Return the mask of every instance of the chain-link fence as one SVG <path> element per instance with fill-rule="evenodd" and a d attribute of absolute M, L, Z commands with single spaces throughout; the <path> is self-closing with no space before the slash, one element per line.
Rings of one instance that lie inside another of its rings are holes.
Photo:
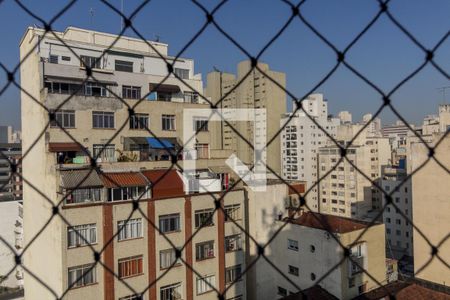
<path fill-rule="evenodd" d="M 302 8 L 307 1 L 296 3 L 281 1 L 291 12 L 290 16 L 279 30 L 259 52 L 253 54 L 248 51 L 216 21 L 216 15 L 229 1 L 221 1 L 214 9 L 209 10 L 198 1 L 192 1 L 192 5 L 198 8 L 204 15 L 203 26 L 196 32 L 185 46 L 169 61 L 153 44 L 148 42 L 132 21 L 150 1 L 144 1 L 129 15 L 124 15 L 120 9 L 106 0 L 100 1 L 123 19 L 123 28 L 115 40 L 106 50 L 112 49 L 127 30 L 141 39 L 154 51 L 167 67 L 167 75 L 145 95 L 132 106 L 114 91 L 108 88 L 108 92 L 121 102 L 128 110 L 128 118 L 103 145 L 107 145 L 117 137 L 135 114 L 135 108 L 171 76 L 175 76 L 179 81 L 194 92 L 199 92 L 174 71 L 174 64 L 204 32 L 209 27 L 215 27 L 225 38 L 245 55 L 251 63 L 251 68 L 241 80 L 218 101 L 214 103 L 202 94 L 198 95 L 215 110 L 255 69 L 280 89 L 284 91 L 293 102 L 294 108 L 289 120 L 293 118 L 296 112 L 302 111 L 340 150 L 340 158 L 333 167 L 324 174 L 303 194 L 296 193 L 300 200 L 296 210 L 304 209 L 310 210 L 305 199 L 315 187 L 345 160 L 375 188 L 386 198 L 385 205 L 381 208 L 368 227 L 363 229 L 353 244 L 361 240 L 366 232 L 382 215 L 387 206 L 397 209 L 405 221 L 411 223 L 415 230 L 429 245 L 430 259 L 422 266 L 416 266 L 416 275 L 426 268 L 432 260 L 437 259 L 448 268 L 450 264 L 440 257 L 439 247 L 447 241 L 449 234 L 439 243 L 433 244 L 408 215 L 401 211 L 393 199 L 392 195 L 428 163 L 433 160 L 448 174 L 450 168 L 435 158 L 436 149 L 447 136 L 448 129 L 433 146 L 426 142 L 420 134 L 412 128 L 393 103 L 392 95 L 421 71 L 425 66 L 430 65 L 447 79 L 449 75 L 445 69 L 438 65 L 433 56 L 449 36 L 449 31 L 434 45 L 422 45 L 396 18 L 389 9 L 390 1 L 378 0 L 379 10 L 367 24 L 346 47 L 340 49 L 309 22 L 303 13 Z M 347 150 L 362 133 L 385 109 L 393 112 L 426 147 L 428 151 L 428 158 L 399 182 L 395 189 L 387 191 L 376 181 L 362 171 L 355 162 L 347 159 Z M 303 99 L 320 87 L 331 78 L 338 68 L 345 68 L 359 78 L 380 96 L 380 106 L 369 121 L 363 126 L 346 146 L 341 145 L 307 110 L 302 109 Z M 262 56 L 294 22 L 299 22 L 308 28 L 315 36 L 336 54 L 336 63 L 305 95 L 295 95 L 261 69 L 258 63 Z M 394 27 L 399 29 L 415 46 L 423 52 L 424 59 L 420 65 L 388 91 L 384 91 L 348 61 L 347 54 L 358 42 L 378 21 L 383 14 L 389 19 Z M 2 69 L 6 74 L 7 82 L 0 90 L 0 96 L 13 85 L 17 88 L 40 109 L 44 109 L 48 114 L 48 123 L 29 148 L 23 150 L 22 160 L 16 163 L 10 161 L 11 174 L 16 174 L 21 163 L 29 154 L 38 140 L 42 139 L 51 124 L 56 124 L 67 137 L 79 146 L 90 161 L 90 170 L 79 183 L 80 187 L 93 171 L 107 176 L 96 162 L 106 148 L 98 152 L 95 157 L 61 124 L 56 115 L 79 91 L 75 91 L 54 109 L 48 108 L 20 85 L 16 78 L 21 66 L 35 50 L 33 47 L 11 71 L 1 64 Z M 258 260 L 265 260 L 280 276 L 284 278 L 302 294 L 302 288 L 294 282 L 265 254 L 265 250 L 275 238 L 291 220 L 287 218 L 282 226 L 277 229 L 267 243 L 257 245 L 256 239 L 251 236 L 247 228 L 234 220 L 224 208 L 223 198 L 242 182 L 238 180 L 220 194 L 208 192 L 215 207 L 214 213 L 220 213 L 237 226 L 251 243 L 256 243 L 257 255 L 252 261 L 248 261 L 239 276 L 224 289 L 220 290 L 214 285 L 207 283 L 217 294 L 218 299 L 226 299 L 226 293 L 233 285 L 247 274 Z M 30 248 L 54 218 L 60 218 L 70 228 L 74 228 L 61 212 L 61 208 L 71 193 L 65 194 L 59 202 L 46 196 L 34 183 L 21 176 L 24 183 L 47 200 L 52 209 L 50 218 L 34 237 L 28 240 L 20 253 L 0 235 L 0 241 L 15 254 L 15 265 L 6 276 L 10 276 L 17 266 L 21 266 L 27 275 L 32 277 L 51 292 L 56 300 L 64 298 L 77 281 L 68 286 L 63 294 L 59 294 L 55 291 L 28 268 L 23 256 Z M 77 1 L 71 1 L 50 20 L 44 20 L 20 1 L 16 0 L 16 4 L 36 21 L 45 31 L 44 35 L 56 39 L 84 64 L 86 74 L 82 85 L 89 81 L 100 83 L 92 70 L 93 64 L 86 64 L 79 54 L 58 35 L 53 32 L 53 26 L 58 19 L 64 18 L 64 14 L 71 9 Z M 90 248 L 94 262 L 90 268 L 100 266 L 124 284 L 137 299 L 143 295 L 171 270 L 175 262 L 159 277 L 154 280 L 143 290 L 136 290 L 119 276 L 118 272 L 106 265 L 103 259 L 105 251 L 120 233 L 119 229 L 110 240 L 104 242 L 99 252 L 78 232 L 78 235 Z M 197 276 L 203 276 L 183 258 L 183 253 L 196 235 L 203 229 L 203 225 L 196 229 L 181 248 L 177 247 L 151 219 L 140 205 L 143 192 L 140 197 L 130 202 L 131 211 L 126 221 L 131 219 L 134 213 L 139 212 L 148 223 L 149 228 L 154 228 L 174 249 L 176 258 Z M 317 280 L 315 284 L 319 284 L 333 271 L 348 259 L 358 266 L 364 273 L 381 287 L 384 286 L 350 255 L 350 250 L 329 230 L 329 224 L 322 225 L 341 247 L 344 255 L 341 261 Z M 178 159 L 183 151 L 183 147 L 176 151 L 165 146 L 165 150 L 171 159 L 171 166 L 160 180 L 173 169 L 184 170 Z M 247 139 L 227 121 L 223 118 L 233 132 L 252 148 L 252 141 Z M 141 126 L 153 137 L 165 145 L 146 123 L 139 121 Z M 294 188 L 267 164 L 267 170 L 289 187 Z M 272 144 L 286 126 L 287 122 L 273 137 L 269 137 L 266 147 Z M 7 159 L 7 155 L 0 151 L 0 156 Z M 319 223 L 324 221 L 313 214 Z M 106 51 L 96 60 L 101 61 Z M 200 132 L 206 123 L 195 131 Z M 152 186 L 157 186 L 159 181 L 155 181 Z M 214 214 L 210 214 L 209 219 L 213 218 Z M 30 224 L 25 224 L 26 231 Z M 33 199 L 24 199 L 25 202 Z"/>

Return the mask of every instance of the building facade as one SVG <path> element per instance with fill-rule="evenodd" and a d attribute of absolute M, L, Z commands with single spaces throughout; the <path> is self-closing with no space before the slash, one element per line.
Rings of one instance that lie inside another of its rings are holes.
<path fill-rule="evenodd" d="M 272 143 L 266 148 L 266 163 L 277 175 L 281 172 L 280 149 L 280 139 L 277 135 L 282 114 L 286 113 L 286 92 L 279 87 L 286 87 L 286 74 L 271 70 L 267 64 L 258 62 L 258 67 L 278 84 L 274 83 L 261 72 L 256 69 L 251 70 L 251 61 L 243 61 L 237 65 L 237 75 L 216 71 L 208 74 L 205 95 L 215 104 L 219 103 L 218 108 L 229 109 L 266 109 L 266 122 L 262 124 L 254 124 L 250 122 L 237 121 L 223 122 L 212 122 L 211 127 L 214 133 L 210 139 L 214 149 L 225 149 L 233 151 L 244 164 L 254 164 L 254 151 L 247 142 L 255 144 L 255 135 L 265 135 L 268 143 L 274 137 Z M 232 130 L 229 125 L 234 127 L 242 137 Z M 223 97 L 223 102 L 217 102 Z"/>
<path fill-rule="evenodd" d="M 336 118 L 328 118 L 328 114 L 327 101 L 323 99 L 323 94 L 312 94 L 302 102 L 302 109 L 294 115 L 290 114 L 284 115 L 280 123 L 281 126 L 285 126 L 281 134 L 282 177 L 289 181 L 305 181 L 308 187 L 312 188 L 306 197 L 310 209 L 314 211 L 318 211 L 318 197 L 317 193 L 318 189 L 315 184 L 319 175 L 317 157 L 319 148 L 326 145 L 329 138 L 323 131 L 324 129 L 331 137 L 336 137 L 336 133 L 340 120 Z M 307 116 L 304 111 L 306 111 L 310 117 Z M 321 125 L 322 129 L 315 124 Z M 312 119 L 317 123 L 313 123 Z"/>
<path fill-rule="evenodd" d="M 23 191 L 21 172 L 22 174 L 22 166 L 20 162 L 21 161 L 22 153 L 20 144 L 0 144 L 0 150 L 2 154 L 0 157 L 0 201 L 17 200 L 21 200 Z M 11 164 L 15 164 L 15 172 L 12 172 L 11 168 Z"/>

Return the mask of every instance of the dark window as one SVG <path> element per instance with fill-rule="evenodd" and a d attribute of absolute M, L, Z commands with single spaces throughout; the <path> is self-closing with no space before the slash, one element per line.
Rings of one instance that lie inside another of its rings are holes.
<path fill-rule="evenodd" d="M 49 63 L 56 64 L 58 64 L 59 57 L 56 55 L 50 55 L 49 58 Z"/>
<path fill-rule="evenodd" d="M 90 56 L 86 56 L 82 55 L 81 57 L 80 64 L 81 67 L 87 67 L 99 69 L 101 68 L 100 65 L 100 58 Z"/>
<path fill-rule="evenodd" d="M 175 115 L 162 115 L 162 130 L 171 131 L 175 130 Z"/>
<path fill-rule="evenodd" d="M 75 128 L 75 111 L 73 110 L 62 110 L 55 112 L 55 120 L 51 121 L 50 123 L 51 127 L 73 128 Z"/>
<path fill-rule="evenodd" d="M 174 69 L 174 74 L 178 77 L 182 79 L 189 79 L 189 69 L 175 68 Z"/>
<path fill-rule="evenodd" d="M 208 120 L 206 119 L 194 119 L 194 130 L 195 132 L 204 131 L 208 131 Z"/>
<path fill-rule="evenodd" d="M 239 234 L 235 235 L 233 235 L 225 237 L 225 251 L 228 252 L 237 251 L 242 249 L 242 244 L 241 235 Z"/>
<path fill-rule="evenodd" d="M 63 56 L 60 58 L 64 61 L 71 61 L 71 57 L 67 56 Z"/>
<path fill-rule="evenodd" d="M 314 245 L 310 245 L 310 250 L 313 254 L 315 251 L 315 246 Z"/>
<path fill-rule="evenodd" d="M 115 70 L 118 71 L 129 72 L 133 72 L 133 62 L 128 61 L 116 60 L 115 61 Z"/>
<path fill-rule="evenodd" d="M 316 275 L 314 273 L 311 273 L 310 277 L 311 275 L 311 279 L 313 282 L 316 278 Z"/>
<path fill-rule="evenodd" d="M 289 274 L 291 274 L 295 276 L 299 276 L 299 269 L 300 268 L 296 267 L 290 265 L 289 264 L 288 269 Z"/>
<path fill-rule="evenodd" d="M 196 260 L 201 260 L 211 258 L 215 257 L 214 256 L 214 241 L 209 241 L 205 242 L 196 244 Z"/>
<path fill-rule="evenodd" d="M 114 128 L 114 113 L 112 112 L 106 112 L 94 111 L 93 113 L 92 111 L 93 121 L 93 128 Z"/>
<path fill-rule="evenodd" d="M 130 129 L 144 129 L 148 128 L 148 122 L 149 118 L 148 114 L 135 114 L 130 117 Z"/>
<path fill-rule="evenodd" d="M 195 211 L 195 227 L 197 228 L 203 226 L 210 226 L 214 225 L 214 218 L 213 213 L 214 215 L 214 209 L 202 209 L 204 210 L 199 210 Z"/>
<path fill-rule="evenodd" d="M 174 232 L 180 230 L 180 215 L 178 214 L 171 214 L 169 215 L 161 215 L 159 218 L 159 228 L 162 233 Z"/>

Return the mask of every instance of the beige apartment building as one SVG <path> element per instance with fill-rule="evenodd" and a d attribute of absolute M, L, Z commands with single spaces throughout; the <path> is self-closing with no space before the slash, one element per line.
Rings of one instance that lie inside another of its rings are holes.
<path fill-rule="evenodd" d="M 194 74 L 194 61 L 180 57 L 174 64 L 174 71 L 186 84 L 169 74 L 160 54 L 172 64 L 175 59 L 168 55 L 168 45 L 105 33 L 69 27 L 65 31 L 48 33 L 38 28 L 28 28 L 20 42 L 21 71 L 23 148 L 30 150 L 23 162 L 24 178 L 24 244 L 28 244 L 39 233 L 23 257 L 24 264 L 41 282 L 29 275 L 25 276 L 25 299 L 50 299 L 64 295 L 69 299 L 136 299 L 135 292 L 144 292 L 144 299 L 214 299 L 218 296 L 210 290 L 212 285 L 221 292 L 243 269 L 244 259 L 242 238 L 236 226 L 224 219 L 224 215 L 215 213 L 212 221 L 191 240 L 189 238 L 215 207 L 212 196 L 202 192 L 210 192 L 218 198 L 222 189 L 228 186 L 228 176 L 222 165 L 231 151 L 211 149 L 207 119 L 195 119 L 191 126 L 204 129 L 196 135 L 195 148 L 176 155 L 182 146 L 183 108 L 209 108 L 199 95 L 203 90 L 200 74 Z M 243 191 L 237 190 L 228 194 L 223 201 L 241 222 L 245 222 Z M 167 171 L 174 161 L 182 166 L 185 159 L 196 159 L 198 173 L 186 180 L 175 168 Z M 245 280 L 241 280 L 227 292 L 226 299 L 245 299 Z M 171 247 L 181 247 L 185 244 L 181 257 L 200 273 L 194 273 L 182 263 L 179 267 Z M 103 250 L 99 263 L 95 264 L 93 252 Z M 132 211 L 132 203 L 138 198 L 140 211 Z M 93 163 L 88 155 L 95 158 L 96 171 L 88 169 Z M 92 77 L 86 78 L 86 65 L 91 67 Z M 199 189 L 201 182 L 209 183 L 212 188 Z M 160 232 L 149 226 L 148 219 L 157 225 Z M 111 275 L 102 265 L 115 273 L 122 281 Z M 176 267 L 167 272 L 169 263 L 174 263 Z M 70 51 L 61 41 L 70 46 Z M 134 106 L 134 113 L 128 110 Z"/>
<path fill-rule="evenodd" d="M 289 222 L 271 244 L 273 256 L 268 256 L 286 277 L 277 276 L 273 282 L 267 284 L 259 289 L 260 299 L 277 299 L 299 292 L 297 288 L 306 289 L 318 285 L 339 299 L 350 299 L 378 287 L 377 281 L 382 284 L 386 282 L 386 270 L 384 236 L 384 224 L 375 223 L 372 227 L 368 222 L 312 212 L 306 212 L 293 219 L 286 219 L 277 223 Z M 337 241 L 350 250 L 351 259 L 344 257 L 344 253 Z M 357 239 L 365 229 L 366 231 L 358 241 Z M 360 267 L 370 273 L 371 277 L 366 274 Z M 326 277 L 322 278 L 327 273 Z"/>
<path fill-rule="evenodd" d="M 240 160 L 246 164 L 254 164 L 254 151 L 243 139 L 232 130 L 229 124 L 233 126 L 240 134 L 252 144 L 254 144 L 255 135 L 265 134 L 268 143 L 278 132 L 282 114 L 286 113 L 286 93 L 257 69 L 251 70 L 251 61 L 243 61 L 238 64 L 237 69 L 237 75 L 218 71 L 211 72 L 207 76 L 207 84 L 205 90 L 205 95 L 209 97 L 213 103 L 217 103 L 221 98 L 225 97 L 223 101 L 218 105 L 218 109 L 266 109 L 266 124 L 255 124 L 250 122 L 234 121 L 228 123 L 224 122 L 214 122 L 211 126 L 213 133 L 211 143 L 213 149 L 224 149 L 231 150 L 237 155 Z M 277 136 L 267 149 L 267 164 L 276 174 L 281 174 L 280 137 Z M 262 70 L 282 87 L 286 87 L 286 74 L 279 72 L 270 70 L 268 65 L 264 63 L 259 63 L 258 67 Z M 248 73 L 248 77 L 244 78 Z"/>
<path fill-rule="evenodd" d="M 372 182 L 368 180 L 376 181 L 381 178 L 381 167 L 388 164 L 391 153 L 388 139 L 382 137 L 368 136 L 366 131 L 363 131 L 359 137 L 347 148 L 346 159 L 339 163 L 341 156 L 340 149 L 337 145 L 329 143 L 329 145 L 319 148 L 318 154 L 319 178 L 325 177 L 320 181 L 319 188 L 319 212 L 341 216 L 362 219 L 372 210 L 381 208 L 381 194 L 377 189 L 372 187 Z M 337 134 L 337 139 L 342 146 L 346 147 L 347 143 L 353 138 L 363 125 L 347 125 L 345 124 L 338 127 Z M 363 173 L 369 178 L 364 177 L 350 162 L 351 162 Z"/>
<path fill-rule="evenodd" d="M 432 159 L 427 164 L 412 176 L 412 199 L 413 220 L 415 227 L 413 232 L 414 252 L 414 271 L 416 277 L 443 285 L 449 286 L 450 270 L 447 265 L 450 260 L 450 242 L 448 238 L 449 231 L 450 209 L 450 191 L 448 187 L 450 180 L 450 174 Z M 439 145 L 435 150 L 435 158 L 444 166 L 448 168 L 450 165 L 450 137 L 447 136 Z M 428 151 L 422 143 L 413 143 L 411 157 L 413 170 L 422 165 L 428 158 Z M 430 261 L 433 250 L 427 241 L 415 228 L 418 228 L 433 246 L 439 246 L 438 251 L 441 261 L 436 256 Z M 442 136 L 442 134 L 435 134 L 432 145 L 434 145 Z M 426 267 L 423 266 L 428 263 Z"/>

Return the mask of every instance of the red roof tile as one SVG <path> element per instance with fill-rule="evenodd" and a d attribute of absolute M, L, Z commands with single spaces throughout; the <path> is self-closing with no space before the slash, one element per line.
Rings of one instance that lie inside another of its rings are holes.
<path fill-rule="evenodd" d="M 346 233 L 365 228 L 370 224 L 367 222 L 365 222 L 348 218 L 311 212 L 304 212 L 299 218 L 295 219 L 289 219 L 287 218 L 284 220 L 294 224 L 324 230 L 332 232 L 341 233 Z"/>
<path fill-rule="evenodd" d="M 159 170 L 148 170 L 142 172 L 145 177 L 152 183 L 152 197 L 156 198 L 165 197 L 171 197 L 183 195 L 185 194 L 184 189 L 184 184 L 180 176 L 176 170 L 172 169 L 163 169 Z"/>
<path fill-rule="evenodd" d="M 353 300 L 367 300 L 390 299 L 388 295 L 394 295 L 396 300 L 408 300 L 412 299 L 417 300 L 450 300 L 450 295 L 427 288 L 414 283 L 409 283 L 398 281 L 386 285 L 373 290 L 357 297 Z"/>
<path fill-rule="evenodd" d="M 104 173 L 100 176 L 102 180 L 105 187 L 108 188 L 124 187 L 135 186 L 145 186 L 149 185 L 148 181 L 145 178 L 141 173 L 135 172 L 117 172 L 112 173 Z"/>

